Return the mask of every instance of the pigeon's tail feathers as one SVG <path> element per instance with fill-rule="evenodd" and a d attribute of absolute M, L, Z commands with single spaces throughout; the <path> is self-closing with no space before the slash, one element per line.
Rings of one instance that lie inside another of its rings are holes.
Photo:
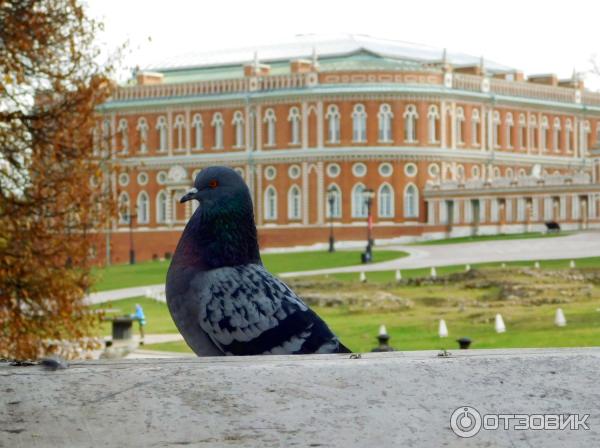
<path fill-rule="evenodd" d="M 353 352 L 344 345 L 340 342 L 339 343 L 338 349 L 337 353 L 351 353 Z"/>

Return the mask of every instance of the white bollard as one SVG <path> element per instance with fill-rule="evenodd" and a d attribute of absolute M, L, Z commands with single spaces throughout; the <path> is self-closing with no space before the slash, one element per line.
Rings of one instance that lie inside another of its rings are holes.
<path fill-rule="evenodd" d="M 361 271 L 359 277 L 359 281 L 365 283 L 367 280 L 366 275 L 364 271 Z"/>
<path fill-rule="evenodd" d="M 558 308 L 556 312 L 555 319 L 555 325 L 559 327 L 563 327 L 567 324 L 565 316 L 562 309 Z"/>
<path fill-rule="evenodd" d="M 540 269 L 540 265 L 539 261 L 536 261 L 534 264 L 534 268 L 536 269 Z"/>
<path fill-rule="evenodd" d="M 379 329 L 379 336 L 386 336 L 388 335 L 387 331 L 386 326 L 382 324 Z"/>
<path fill-rule="evenodd" d="M 431 267 L 430 272 L 430 277 L 434 279 L 437 277 L 437 272 L 435 267 Z"/>
<path fill-rule="evenodd" d="M 441 319 L 439 323 L 439 328 L 438 333 L 440 338 L 443 338 L 448 337 L 448 331 L 446 323 L 444 319 Z"/>
<path fill-rule="evenodd" d="M 465 267 L 465 271 L 468 272 L 472 269 L 471 268 L 470 264 L 466 264 Z"/>
<path fill-rule="evenodd" d="M 395 275 L 395 280 L 398 282 L 402 280 L 402 275 L 400 270 L 396 270 Z"/>
<path fill-rule="evenodd" d="M 571 269 L 574 269 L 576 266 L 575 260 L 571 260 L 569 265 Z"/>
<path fill-rule="evenodd" d="M 502 316 L 500 314 L 496 314 L 495 319 L 495 331 L 498 333 L 503 333 L 507 330 L 506 329 Z"/>
<path fill-rule="evenodd" d="M 504 270 L 506 267 L 506 263 L 502 263 L 501 266 Z"/>

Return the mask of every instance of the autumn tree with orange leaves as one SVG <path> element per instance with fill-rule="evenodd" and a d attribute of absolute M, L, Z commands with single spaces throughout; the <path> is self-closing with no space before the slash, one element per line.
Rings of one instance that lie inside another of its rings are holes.
<path fill-rule="evenodd" d="M 0 0 L 0 357 L 15 359 L 34 359 L 60 348 L 62 342 L 81 347 L 89 343 L 98 320 L 85 306 L 83 298 L 91 284 L 90 257 L 113 210 L 108 187 L 103 175 L 107 161 L 92 157 L 92 139 L 97 106 L 105 101 L 110 92 L 107 65 L 99 65 L 93 39 L 99 25 L 87 16 L 78 0 Z"/>

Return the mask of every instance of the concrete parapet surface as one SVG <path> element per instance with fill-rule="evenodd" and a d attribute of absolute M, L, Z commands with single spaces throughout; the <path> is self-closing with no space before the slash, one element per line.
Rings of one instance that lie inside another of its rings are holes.
<path fill-rule="evenodd" d="M 284 446 L 313 447 L 471 447 L 536 446 L 553 447 L 600 446 L 600 348 L 576 349 L 455 350 L 448 356 L 441 356 L 435 351 L 382 353 L 357 355 L 273 356 L 226 358 L 196 358 L 73 362 L 67 370 L 47 371 L 40 366 L 16 367 L 0 362 L 0 447 L 194 446 L 207 447 L 273 447 Z M 532 430 L 502 429 L 482 429 L 471 438 L 460 438 L 451 429 L 450 419 L 455 409 L 468 405 L 482 414 L 590 414 L 586 422 L 590 430 Z"/>

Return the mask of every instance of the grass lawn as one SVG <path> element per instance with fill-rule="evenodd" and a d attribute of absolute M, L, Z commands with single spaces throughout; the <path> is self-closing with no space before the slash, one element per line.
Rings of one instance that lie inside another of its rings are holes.
<path fill-rule="evenodd" d="M 498 240 L 532 239 L 535 238 L 552 238 L 570 235 L 574 232 L 547 233 L 537 232 L 526 232 L 528 233 L 506 234 L 490 235 L 468 236 L 434 240 L 411 243 L 411 245 L 439 245 L 454 244 L 472 242 L 476 242 Z"/>
<path fill-rule="evenodd" d="M 321 251 L 314 251 L 310 252 L 266 254 L 262 255 L 263 262 L 269 271 L 275 274 L 283 272 L 294 272 L 307 270 L 356 265 L 360 264 L 360 251 L 340 251 L 332 253 Z M 164 283 L 169 263 L 168 261 L 151 261 L 136 264 L 132 266 L 127 264 L 95 269 L 93 273 L 98 280 L 95 286 L 95 291 L 104 291 L 123 288 Z M 376 250 L 373 254 L 375 262 L 390 260 L 407 256 L 407 252 L 397 251 Z"/>
<path fill-rule="evenodd" d="M 395 282 L 395 271 L 379 271 L 377 272 L 366 272 L 367 281 L 377 283 Z M 570 259 L 561 259 L 557 260 L 539 260 L 540 268 L 545 269 L 564 269 L 569 268 Z M 430 268 L 420 268 L 418 269 L 409 269 L 401 270 L 402 278 L 405 279 L 423 277 L 428 277 L 430 274 Z M 577 268 L 600 268 L 600 257 L 592 257 L 588 258 L 575 259 Z M 446 275 L 465 271 L 465 264 L 437 267 L 436 272 L 438 276 Z M 339 274 L 331 274 L 325 277 L 346 281 L 358 281 L 359 273 L 343 273 Z M 504 262 L 507 267 L 534 267 L 534 261 L 510 261 Z M 501 268 L 503 262 L 489 262 L 491 263 L 472 264 L 470 268 Z"/>

